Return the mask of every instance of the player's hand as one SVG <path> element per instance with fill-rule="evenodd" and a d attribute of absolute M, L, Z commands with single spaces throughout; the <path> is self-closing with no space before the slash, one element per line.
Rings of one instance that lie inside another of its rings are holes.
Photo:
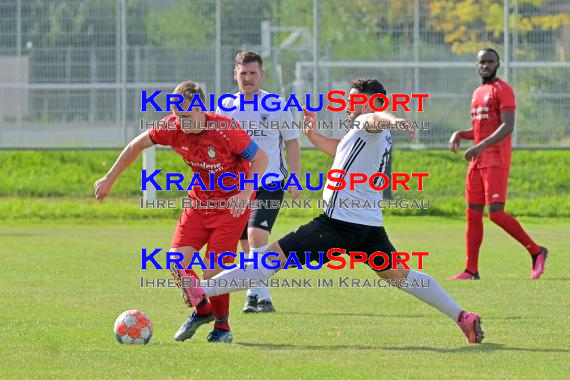
<path fill-rule="evenodd" d="M 303 107 L 304 117 L 303 119 L 305 127 L 304 128 L 304 132 L 307 137 L 316 133 L 317 133 L 315 129 L 317 126 L 317 121 L 316 114 L 313 112 L 308 110 L 305 105 Z"/>
<path fill-rule="evenodd" d="M 235 204 L 230 207 L 230 212 L 232 216 L 236 218 L 244 214 L 249 204 L 250 199 L 252 194 L 251 191 L 244 190 L 229 198 L 230 205 L 232 202 Z"/>
<path fill-rule="evenodd" d="M 290 195 L 293 200 L 295 200 L 299 198 L 301 193 L 300 194 L 300 190 L 296 187 L 294 186 L 290 186 L 288 190 Z"/>
<path fill-rule="evenodd" d="M 460 145 L 461 138 L 459 132 L 454 132 L 451 137 L 449 141 L 449 148 L 453 153 L 457 153 L 458 149 L 459 149 Z"/>
<path fill-rule="evenodd" d="M 416 130 L 414 128 L 410 128 L 409 131 L 409 137 L 410 141 L 414 141 L 416 138 Z"/>
<path fill-rule="evenodd" d="M 94 191 L 97 201 L 102 202 L 110 193 L 112 189 L 113 183 L 114 185 L 114 180 L 111 179 L 106 177 L 103 177 L 95 182 L 94 185 Z"/>
<path fill-rule="evenodd" d="M 409 120 L 405 119 L 400 119 L 399 121 L 401 126 L 404 128 L 407 128 L 409 136 L 410 141 L 411 141 L 415 140 L 416 136 L 416 130 L 412 125 L 412 124 Z"/>
<path fill-rule="evenodd" d="M 474 145 L 472 146 L 466 150 L 464 156 L 465 160 L 469 161 L 473 160 L 481 154 L 484 149 L 482 146 L 478 145 Z"/>

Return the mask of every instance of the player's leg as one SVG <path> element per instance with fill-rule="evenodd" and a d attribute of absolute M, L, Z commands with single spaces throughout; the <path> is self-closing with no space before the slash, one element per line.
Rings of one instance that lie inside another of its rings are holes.
<path fill-rule="evenodd" d="M 538 279 L 544 271 L 544 266 L 548 253 L 547 249 L 536 244 L 519 223 L 513 216 L 504 212 L 504 207 L 507 195 L 509 168 L 488 168 L 482 169 L 483 179 L 485 186 L 485 196 L 487 204 L 489 204 L 489 218 L 511 236 L 527 249 L 532 260 L 531 271 L 531 279 Z"/>
<path fill-rule="evenodd" d="M 433 307 L 450 318 L 457 323 L 467 338 L 469 343 L 480 343 L 484 336 L 481 328 L 479 315 L 475 313 L 466 312 L 438 283 L 434 278 L 424 273 L 412 270 L 406 270 L 400 263 L 396 269 L 392 269 L 392 257 L 391 253 L 397 251 L 390 241 L 383 227 L 375 227 L 368 229 L 366 238 L 362 247 L 360 247 L 362 251 L 369 253 L 380 251 L 387 253 L 390 258 L 390 262 L 386 269 L 380 271 L 372 268 L 380 278 L 391 281 L 400 289 L 427 304 Z M 383 266 L 384 260 L 381 255 L 374 258 L 374 264 L 379 267 Z"/>
<path fill-rule="evenodd" d="M 249 289 L 247 293 L 246 304 L 243 310 L 245 313 L 247 304 L 250 300 L 254 300 L 257 305 L 254 311 L 263 313 L 272 312 L 276 312 L 272 302 L 272 298 L 269 289 L 264 285 L 260 284 L 258 287 Z M 260 217 L 257 216 L 252 227 L 248 227 L 248 240 L 250 243 L 250 258 L 253 252 L 259 252 L 261 247 L 266 247 L 268 243 L 270 234 L 268 230 L 256 227 L 259 223 Z M 268 214 L 261 211 L 265 210 L 256 210 L 258 215 L 260 214 Z M 279 211 L 277 210 L 267 210 L 270 211 Z M 263 227 L 267 229 L 271 227 Z M 267 218 L 263 221 L 266 222 Z"/>
<path fill-rule="evenodd" d="M 279 270 L 286 262 L 291 252 L 296 252 L 300 265 L 305 265 L 308 256 L 302 253 L 309 252 L 309 261 L 320 261 L 319 252 L 325 252 L 333 248 L 349 248 L 360 239 L 360 228 L 353 224 L 334 220 L 325 216 L 321 215 L 269 246 L 261 247 L 256 264 L 248 263 L 244 269 L 236 268 L 221 273 L 214 277 L 215 283 L 212 287 L 203 280 L 200 285 L 208 297 L 212 296 L 247 289 L 246 285 L 249 280 L 258 281 L 265 281 Z M 222 283 L 233 284 L 225 287 L 219 286 L 219 279 L 226 280 Z M 263 253 L 268 253 L 264 264 Z M 322 263 L 327 261 L 327 256 L 323 256 Z M 271 251 L 274 255 L 268 256 Z"/>
<path fill-rule="evenodd" d="M 195 252 L 198 252 L 207 243 L 209 236 L 209 231 L 204 224 L 203 219 L 198 210 L 188 208 L 183 211 L 179 218 L 175 232 L 171 244 L 171 252 L 180 252 L 183 256 L 181 263 L 182 268 L 179 268 L 176 264 L 172 264 L 170 270 L 172 277 L 176 279 L 176 284 L 181 290 L 185 302 L 190 308 L 194 304 L 192 301 L 192 295 L 189 289 L 181 286 L 183 277 L 191 277 L 198 278 L 193 270 L 186 270 L 191 262 Z"/>
<path fill-rule="evenodd" d="M 466 219 L 467 225 L 465 238 L 466 240 L 466 263 L 464 271 L 449 278 L 449 280 L 479 279 L 478 263 L 480 250 L 483 238 L 483 213 L 485 201 L 485 196 L 483 180 L 480 170 L 471 166 L 467 171 L 466 180 L 466 186 L 465 190 L 467 206 L 466 211 Z"/>
<path fill-rule="evenodd" d="M 192 293 L 195 289 L 189 287 L 191 281 L 199 278 L 193 270 L 178 269 L 174 263 L 170 269 L 172 276 L 175 280 L 176 285 L 180 288 L 184 302 L 190 307 L 195 306 L 195 310 L 179 328 L 175 334 L 174 338 L 178 341 L 183 341 L 191 338 L 196 332 L 199 327 L 215 320 L 210 303 Z M 176 252 L 181 252 L 186 257 L 190 257 L 199 250 L 190 246 L 184 247 L 172 247 L 169 251 Z"/>
<path fill-rule="evenodd" d="M 248 290 L 248 294 L 246 296 L 246 300 L 244 306 L 242 310 L 243 313 L 256 313 L 258 308 L 258 299 L 255 294 L 249 295 L 250 290 Z M 251 252 L 251 251 L 248 239 L 248 226 L 246 226 L 243 231 L 240 240 L 240 244 L 242 251 L 247 252 Z M 252 216 L 250 217 L 250 221 L 253 216 L 254 210 L 252 212 Z"/>
<path fill-rule="evenodd" d="M 178 268 L 175 263 L 170 267 L 171 274 L 175 280 L 176 284 L 180 289 L 185 303 L 190 307 L 194 305 L 196 309 L 178 330 L 175 335 L 175 340 L 182 341 L 186 340 L 192 337 L 198 328 L 204 324 L 212 322 L 215 319 L 209 303 L 202 300 L 196 293 L 193 288 L 185 286 L 185 279 L 199 279 L 194 271 L 184 269 L 189 267 L 194 253 L 199 251 L 206 243 L 210 232 L 205 227 L 200 214 L 197 210 L 191 209 L 185 209 L 179 219 L 170 250 L 172 252 L 178 252 L 182 253 L 184 257 L 181 263 L 183 268 Z"/>
<path fill-rule="evenodd" d="M 209 269 L 203 270 L 203 275 L 204 279 L 210 279 L 224 270 L 218 261 L 218 256 L 223 252 L 236 252 L 241 233 L 247 224 L 249 217 L 250 210 L 247 210 L 244 214 L 237 218 L 228 213 L 215 213 L 207 215 L 205 223 L 212 230 L 208 241 L 206 258 L 209 263 L 212 258 L 214 259 L 214 269 Z M 224 294 L 212 297 L 209 300 L 215 319 L 214 328 L 208 336 L 208 342 L 218 342 L 231 343 L 233 339 L 229 322 L 230 294 Z M 229 265 L 234 262 L 234 258 L 226 255 L 223 259 L 223 264 Z"/>
<path fill-rule="evenodd" d="M 213 281 L 209 282 L 202 280 L 199 284 L 200 289 L 204 291 L 205 296 L 211 299 L 217 296 L 226 295 L 232 292 L 248 290 L 250 283 L 259 283 L 259 281 L 265 281 L 270 277 L 280 270 L 286 261 L 287 257 L 278 242 L 275 242 L 270 245 L 262 247 L 262 251 L 255 255 L 257 259 L 256 263 L 247 263 L 242 270 L 238 265 L 235 269 L 226 270 L 212 277 Z M 267 257 L 265 261 L 263 259 L 264 253 L 271 254 L 271 257 Z M 277 264 L 271 263 L 271 261 L 277 261 Z"/>
<path fill-rule="evenodd" d="M 248 240 L 250 248 L 250 255 L 254 252 L 259 252 L 260 248 L 267 245 L 272 228 L 277 218 L 280 208 L 262 207 L 265 204 L 269 204 L 276 201 L 280 203 L 283 200 L 284 192 L 282 188 L 272 191 L 262 188 L 256 194 L 256 199 L 259 203 L 260 207 L 256 209 L 252 210 L 250 219 L 248 225 Z M 275 312 L 269 289 L 264 284 L 248 290 L 244 307 L 242 312 Z"/>

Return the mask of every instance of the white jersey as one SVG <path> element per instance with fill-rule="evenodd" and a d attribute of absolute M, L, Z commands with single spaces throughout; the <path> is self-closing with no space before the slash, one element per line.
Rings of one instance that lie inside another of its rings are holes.
<path fill-rule="evenodd" d="M 382 198 L 382 192 L 373 189 L 367 182 L 354 185 L 355 190 L 351 191 L 349 185 L 350 173 L 363 173 L 369 178 L 376 173 L 385 171 L 391 150 L 392 144 L 390 131 L 385 130 L 380 133 L 370 133 L 363 129 L 353 128 L 342 138 L 336 150 L 336 154 L 332 168 L 346 171 L 346 175 L 332 174 L 335 178 L 343 177 L 347 183 L 343 190 L 333 190 L 327 189 L 327 185 L 337 186 L 341 183 L 327 180 L 323 195 L 325 214 L 334 219 L 371 226 L 383 226 L 383 219 L 381 209 L 376 207 Z M 362 127 L 363 121 L 369 114 L 360 116 L 356 119 Z M 380 187 L 383 183 L 382 178 L 377 178 L 375 184 Z"/>
<path fill-rule="evenodd" d="M 262 90 L 258 97 L 258 111 L 254 111 L 253 104 L 244 104 L 244 111 L 240 111 L 240 102 L 239 93 L 234 94 L 237 99 L 225 98 L 223 104 L 225 108 L 237 107 L 232 111 L 223 111 L 218 107 L 215 113 L 229 117 L 239 122 L 242 129 L 246 131 L 259 147 L 267 153 L 269 161 L 265 174 L 270 172 L 279 174 L 279 178 L 270 177 L 271 182 L 277 182 L 282 180 L 288 175 L 288 171 L 283 151 L 283 142 L 286 141 L 299 138 L 300 134 L 298 127 L 292 124 L 293 120 L 290 112 L 282 110 L 286 103 L 281 97 L 279 100 L 281 109 L 276 111 L 269 111 L 262 109 L 261 100 L 268 92 Z M 267 106 L 271 106 L 278 101 L 270 98 L 266 101 Z M 261 186 L 261 175 L 259 178 L 259 186 Z M 267 125 L 268 127 L 263 126 L 260 122 Z M 274 127 L 271 127 L 271 122 L 273 122 Z"/>

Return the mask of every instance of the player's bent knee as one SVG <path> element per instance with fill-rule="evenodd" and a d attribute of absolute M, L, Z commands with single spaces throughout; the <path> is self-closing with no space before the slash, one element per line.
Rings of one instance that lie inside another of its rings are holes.
<path fill-rule="evenodd" d="M 224 271 L 224 269 L 220 268 L 216 268 L 216 269 L 209 270 L 211 269 L 204 270 L 202 271 L 203 275 L 203 279 L 209 279 Z"/>
<path fill-rule="evenodd" d="M 376 272 L 378 276 L 384 279 L 391 280 L 402 280 L 406 278 L 409 272 L 410 271 L 400 266 L 396 269 L 391 269 L 384 271 L 380 272 Z"/>
<path fill-rule="evenodd" d="M 504 211 L 504 203 L 493 203 L 489 205 L 489 213 L 495 213 Z"/>
<path fill-rule="evenodd" d="M 484 209 L 484 205 L 480 204 L 471 204 L 471 203 L 467 205 L 467 210 L 468 212 L 470 208 L 472 210 L 481 211 L 481 213 Z"/>
<path fill-rule="evenodd" d="M 280 270 L 283 267 L 287 260 L 287 257 L 278 242 L 275 242 L 266 248 L 266 252 L 275 252 L 272 256 L 266 258 L 266 264 L 272 268 L 265 268 L 269 271 L 268 277 Z M 260 259 L 261 261 L 261 256 Z"/>
<path fill-rule="evenodd" d="M 239 241 L 241 242 L 240 243 L 241 247 L 244 252 L 249 252 L 251 247 L 250 248 L 249 241 L 247 239 L 243 239 Z"/>
<path fill-rule="evenodd" d="M 250 228 L 248 232 L 248 237 L 249 243 L 252 248 L 260 247 L 268 244 L 269 235 L 270 235 L 269 231 L 264 230 L 257 228 Z"/>
<path fill-rule="evenodd" d="M 183 257 L 182 258 L 179 262 L 181 267 L 187 268 L 191 261 L 192 261 L 193 255 L 196 250 L 194 247 L 189 246 L 186 246 L 182 247 L 171 247 L 168 252 L 176 252 L 181 253 Z M 173 263 L 177 259 L 175 254 L 170 254 L 172 260 L 173 258 Z"/>
<path fill-rule="evenodd" d="M 505 215 L 503 211 L 497 211 L 495 212 L 489 212 L 489 219 L 496 224 L 500 225 L 504 220 L 504 217 Z"/>

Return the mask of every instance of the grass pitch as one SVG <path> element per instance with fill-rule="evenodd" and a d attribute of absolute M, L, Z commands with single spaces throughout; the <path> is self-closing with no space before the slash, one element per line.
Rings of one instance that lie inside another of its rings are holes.
<path fill-rule="evenodd" d="M 570 316 L 570 277 L 567 269 L 570 265 L 569 220 L 522 219 L 523 224 L 536 240 L 552 250 L 544 277 L 536 283 L 529 280 L 530 259 L 524 250 L 501 230 L 486 220 L 481 259 L 481 281 L 449 282 L 444 279 L 460 270 L 464 262 L 464 221 L 430 217 L 388 217 L 386 221 L 387 232 L 399 250 L 430 250 L 430 257 L 425 259 L 425 270 L 436 278 L 460 304 L 481 314 L 487 338 L 481 346 L 468 346 L 461 332 L 448 318 L 397 289 L 291 289 L 273 289 L 272 293 L 278 313 L 274 315 L 241 315 L 244 293 L 232 294 L 231 315 L 234 343 L 230 345 L 212 345 L 205 341 L 211 326 L 203 327 L 192 340 L 180 343 L 173 340 L 173 334 L 188 314 L 176 289 L 140 289 L 139 277 L 169 278 L 167 271 L 140 271 L 140 248 L 168 248 L 176 220 L 113 222 L 51 222 L 47 224 L 20 221 L 0 227 L 0 287 L 0 377 L 85 378 L 288 378 L 460 378 L 566 378 L 570 369 Z M 113 321 L 121 312 L 131 308 L 143 310 L 154 321 L 155 333 L 149 345 L 140 347 L 118 345 L 113 336 Z M 287 271 L 279 274 L 279 278 L 337 278 L 341 275 L 356 278 L 376 278 L 368 268 L 362 265 L 356 270 Z M 310 219 L 281 217 L 273 236 L 278 237 Z"/>

